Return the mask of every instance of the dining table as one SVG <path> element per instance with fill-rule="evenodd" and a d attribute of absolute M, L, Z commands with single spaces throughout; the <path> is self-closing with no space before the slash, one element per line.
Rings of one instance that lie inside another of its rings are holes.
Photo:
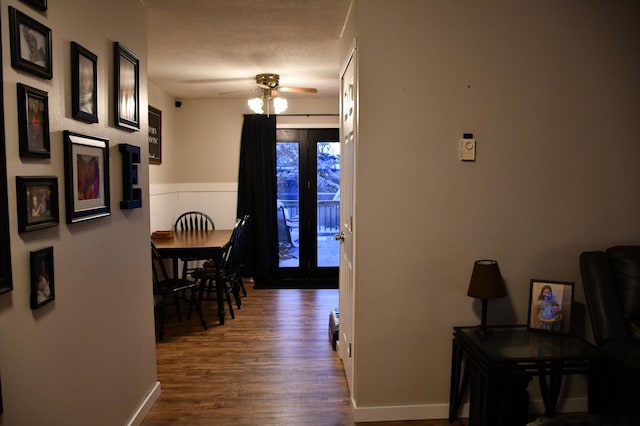
<path fill-rule="evenodd" d="M 180 258 L 193 258 L 210 259 L 214 261 L 217 266 L 222 265 L 223 251 L 224 247 L 230 240 L 233 230 L 221 229 L 214 230 L 176 230 L 159 237 L 152 236 L 152 240 L 157 249 L 163 257 L 172 259 L 173 267 L 173 276 L 178 278 L 179 274 L 178 262 Z M 224 277 L 222 271 L 222 267 L 216 267 L 216 300 L 220 325 L 223 325 L 225 320 L 224 293 Z"/>

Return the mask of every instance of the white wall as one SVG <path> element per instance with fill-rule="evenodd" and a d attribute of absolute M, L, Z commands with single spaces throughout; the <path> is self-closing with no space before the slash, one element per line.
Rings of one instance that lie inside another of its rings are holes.
<path fill-rule="evenodd" d="M 174 107 L 174 98 L 151 82 L 150 105 L 163 104 L 163 156 L 162 165 L 150 165 L 150 179 L 151 231 L 171 229 L 178 215 L 184 211 L 195 210 L 203 211 L 211 216 L 219 229 L 232 229 L 236 218 L 238 170 L 243 115 L 253 113 L 249 110 L 246 98 L 222 99 L 182 99 L 181 108 Z M 337 98 L 307 96 L 290 99 L 287 114 L 337 114 L 338 104 Z M 277 118 L 278 125 L 292 127 L 312 127 L 325 124 L 336 127 L 337 117 L 333 116 L 311 117 L 283 116 Z M 166 116 L 169 124 L 166 133 L 164 123 Z"/>
<path fill-rule="evenodd" d="M 581 251 L 640 241 L 640 198 L 638 194 L 640 147 L 636 123 L 640 114 L 639 63 L 640 28 L 635 24 L 640 16 L 637 2 L 566 1 L 548 2 L 368 0 L 356 1 L 354 34 L 358 39 L 359 77 L 359 139 L 357 171 L 357 265 L 354 357 L 356 419 L 382 418 L 388 413 L 409 417 L 446 417 L 448 408 L 452 326 L 479 323 L 479 303 L 465 296 L 473 264 L 477 258 L 497 259 L 509 290 L 509 297 L 489 303 L 489 323 L 526 323 L 530 278 L 576 281 L 576 302 L 584 303 L 577 260 Z M 477 138 L 477 160 L 469 164 L 458 159 L 458 139 L 469 131 Z M 561 405 L 560 409 L 585 408 L 584 390 L 569 379 L 574 406 Z M 590 325 L 580 318 L 575 331 L 583 335 Z M 344 40 L 343 52 L 352 40 Z"/>
<path fill-rule="evenodd" d="M 149 205 L 145 201 L 140 209 L 120 210 L 119 203 L 122 198 L 122 161 L 117 145 L 123 143 L 141 146 L 144 160 L 147 155 L 146 11 L 141 3 L 124 0 L 93 2 L 78 0 L 57 0 L 49 3 L 46 13 L 39 13 L 21 1 L 10 0 L 1 2 L 3 80 L 9 201 L 9 220 L 14 290 L 0 296 L 0 372 L 4 412 L 0 419 L 2 425 L 121 425 L 133 420 L 147 399 L 157 396 L 155 348 L 149 248 Z M 62 133 L 66 129 L 109 139 L 111 216 L 70 225 L 66 225 Z M 9 4 L 52 29 L 53 79 L 44 80 L 13 69 L 10 64 L 8 8 Z M 38 176 L 53 175 L 58 176 L 60 195 L 60 225 L 23 234 L 17 232 L 15 176 Z M 20 159 L 18 151 L 18 136 L 16 86 L 19 82 L 48 92 L 51 147 L 51 159 Z M 120 41 L 140 57 L 140 95 L 142 126 L 139 132 L 122 131 L 113 126 L 113 41 Z M 70 41 L 77 42 L 98 56 L 98 102 L 99 124 L 87 124 L 71 118 Z M 54 246 L 55 300 L 38 310 L 30 310 L 29 252 Z M 139 168 L 139 181 L 146 201 L 148 188 L 147 160 Z"/>

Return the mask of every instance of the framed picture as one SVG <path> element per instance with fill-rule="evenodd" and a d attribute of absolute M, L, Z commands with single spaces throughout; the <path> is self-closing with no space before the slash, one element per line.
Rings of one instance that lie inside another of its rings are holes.
<path fill-rule="evenodd" d="M 9 292 L 13 289 L 12 272 L 10 235 L 9 220 L 0 220 L 0 294 Z M 4 103 L 3 90 L 4 84 L 0 84 L 0 217 L 8 218 L 9 216 L 7 171 L 5 141 L 4 110 Z M 3 67 L 0 65 L 0 81 L 4 82 L 3 77 Z M 0 33 L 0 59 L 2 56 L 2 38 Z"/>
<path fill-rule="evenodd" d="M 527 328 L 532 331 L 537 331 L 562 334 L 569 334 L 571 326 L 571 317 L 574 294 L 574 283 L 570 282 L 551 281 L 536 279 L 531 279 L 530 285 L 529 310 Z"/>
<path fill-rule="evenodd" d="M 90 123 L 98 123 L 97 106 L 97 56 L 77 43 L 71 41 L 71 48 L 72 114 L 73 118 Z"/>
<path fill-rule="evenodd" d="M 9 5 L 10 42 L 11 52 L 11 64 L 13 68 L 27 72 L 42 78 L 52 79 L 52 30 Z"/>
<path fill-rule="evenodd" d="M 41 11 L 46 11 L 47 9 L 47 0 L 20 0 L 24 3 L 29 5 L 35 9 Z"/>
<path fill-rule="evenodd" d="M 139 58 L 123 45 L 114 41 L 114 83 L 115 89 L 114 100 L 116 125 L 120 127 L 132 130 L 139 130 L 140 126 L 139 107 Z"/>
<path fill-rule="evenodd" d="M 79 134 L 69 131 L 64 131 L 63 141 L 64 149 L 66 222 L 69 224 L 110 215 L 109 155 L 107 139 Z"/>
<path fill-rule="evenodd" d="M 162 115 L 161 111 L 151 106 L 148 106 L 148 127 L 149 133 L 148 137 L 149 149 L 149 164 L 161 164 L 162 150 L 162 135 L 161 131 Z"/>
<path fill-rule="evenodd" d="M 57 177 L 26 177 L 16 176 L 16 191 L 18 222 L 18 231 L 22 233 L 39 229 L 55 226 L 59 224 L 58 180 Z"/>
<path fill-rule="evenodd" d="M 21 157 L 31 157 L 50 158 L 49 110 L 48 109 L 48 93 L 20 83 L 17 83 L 18 122 L 19 126 L 19 151 Z"/>
<path fill-rule="evenodd" d="M 54 269 L 53 246 L 47 248 L 30 252 L 31 290 L 30 303 L 31 309 L 37 309 L 51 302 L 55 299 L 54 275 Z"/>

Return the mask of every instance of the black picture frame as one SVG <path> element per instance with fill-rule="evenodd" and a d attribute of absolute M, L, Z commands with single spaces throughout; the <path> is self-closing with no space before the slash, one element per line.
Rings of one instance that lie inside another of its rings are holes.
<path fill-rule="evenodd" d="M 9 220 L 0 220 L 0 294 L 6 293 L 13 290 L 10 235 Z M 9 218 L 8 190 L 7 171 L 5 141 L 4 100 L 3 93 L 3 84 L 0 84 L 0 217 Z M 2 31 L 0 31 L 0 58 L 2 57 Z M 0 81 L 3 81 L 3 66 L 0 67 Z M 3 61 L 0 59 L 0 65 Z"/>
<path fill-rule="evenodd" d="M 10 41 L 11 53 L 11 64 L 14 69 L 25 71 L 36 76 L 47 79 L 52 79 L 53 74 L 52 61 L 52 34 L 51 29 L 13 7 L 9 6 Z"/>
<path fill-rule="evenodd" d="M 47 9 L 47 0 L 20 0 L 24 3 L 29 5 L 35 9 L 41 11 L 46 11 Z"/>
<path fill-rule="evenodd" d="M 115 109 L 114 113 L 116 124 L 119 127 L 130 130 L 140 130 L 139 79 L 139 58 L 131 51 L 119 42 L 114 42 L 114 105 Z"/>
<path fill-rule="evenodd" d="M 529 303 L 527 329 L 531 331 L 559 334 L 570 334 L 571 330 L 571 322 L 575 283 L 562 281 L 553 281 L 538 279 L 530 279 Z"/>
<path fill-rule="evenodd" d="M 148 108 L 148 127 L 149 133 L 148 137 L 149 149 L 148 160 L 149 158 L 149 164 L 154 164 L 158 165 L 162 163 L 162 111 L 149 105 Z"/>
<path fill-rule="evenodd" d="M 49 247 L 39 250 L 30 252 L 30 273 L 31 281 L 30 304 L 31 309 L 37 309 L 55 300 L 55 287 L 54 283 L 55 279 L 54 270 L 54 254 L 53 247 Z"/>
<path fill-rule="evenodd" d="M 66 223 L 70 224 L 111 215 L 110 200 L 109 163 L 109 139 L 85 135 L 65 130 L 63 134 L 65 178 L 65 195 Z"/>
<path fill-rule="evenodd" d="M 48 107 L 48 93 L 43 91 L 17 82 L 17 97 L 18 113 L 19 135 L 19 152 L 21 157 L 50 158 L 49 108 Z"/>
<path fill-rule="evenodd" d="M 16 192 L 18 223 L 18 232 L 22 233 L 59 225 L 59 203 L 58 178 L 54 176 L 34 176 L 30 177 L 20 176 L 16 176 Z"/>
<path fill-rule="evenodd" d="M 71 60 L 72 102 L 72 115 L 75 119 L 89 123 L 98 123 L 97 82 L 97 55 L 72 40 L 70 44 L 71 52 Z"/>

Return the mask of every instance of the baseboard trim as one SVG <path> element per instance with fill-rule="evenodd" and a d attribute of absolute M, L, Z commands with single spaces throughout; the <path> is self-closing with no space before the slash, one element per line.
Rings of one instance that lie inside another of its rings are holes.
<path fill-rule="evenodd" d="M 136 426 L 141 424 L 145 417 L 161 394 L 161 386 L 159 381 L 157 381 L 136 411 L 127 425 L 128 426 Z"/>
<path fill-rule="evenodd" d="M 430 405 L 385 406 L 383 407 L 354 407 L 352 413 L 354 422 L 372 422 L 395 421 L 403 421 L 429 419 L 444 419 L 448 418 L 448 404 L 432 404 Z M 466 417 L 463 412 L 462 417 Z"/>
<path fill-rule="evenodd" d="M 372 422 L 395 421 L 425 420 L 432 419 L 447 419 L 449 416 L 449 404 L 410 405 L 404 406 L 362 407 L 357 407 L 352 401 L 352 413 L 354 422 Z M 561 413 L 586 413 L 588 410 L 586 397 L 572 398 L 559 401 L 558 410 Z M 542 399 L 538 400 L 531 400 L 529 406 L 529 414 L 544 413 L 544 405 Z M 469 404 L 465 402 L 459 415 L 460 418 L 468 418 L 469 412 Z"/>

